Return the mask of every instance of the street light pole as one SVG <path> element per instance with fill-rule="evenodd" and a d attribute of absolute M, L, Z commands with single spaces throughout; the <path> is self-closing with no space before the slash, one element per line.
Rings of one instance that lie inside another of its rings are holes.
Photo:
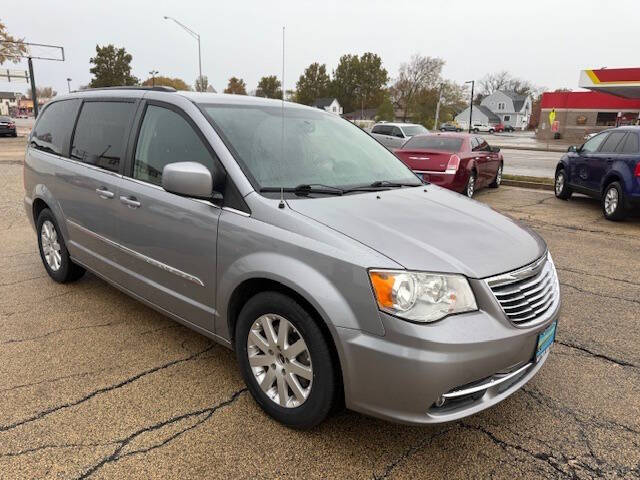
<path fill-rule="evenodd" d="M 67 78 L 66 80 L 68 84 L 68 92 L 71 93 L 70 82 L 72 80 L 71 78 Z"/>
<path fill-rule="evenodd" d="M 441 84 L 439 91 L 439 94 L 436 108 L 434 126 L 434 130 L 437 130 L 438 128 L 439 112 L 442 99 L 442 92 L 445 84 Z"/>
<path fill-rule="evenodd" d="M 155 75 L 159 73 L 157 70 L 153 70 L 148 73 L 152 76 L 152 87 L 155 87 Z"/>
<path fill-rule="evenodd" d="M 471 87 L 470 108 L 469 121 L 468 128 L 468 133 L 471 133 L 472 125 L 472 120 L 473 104 L 474 86 L 475 82 L 476 81 L 473 80 L 465 82 L 465 84 L 471 83 Z"/>
<path fill-rule="evenodd" d="M 172 20 L 186 31 L 190 35 L 197 40 L 198 44 L 198 56 L 199 74 L 198 79 L 199 77 L 200 89 L 202 85 L 202 74 L 201 51 L 201 44 L 200 35 L 191 29 L 174 18 L 167 16 L 162 17 L 167 20 Z"/>

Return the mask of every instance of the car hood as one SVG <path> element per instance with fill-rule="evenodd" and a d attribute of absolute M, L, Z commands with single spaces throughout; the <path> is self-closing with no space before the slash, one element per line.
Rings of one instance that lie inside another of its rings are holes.
<path fill-rule="evenodd" d="M 410 270 L 458 273 L 474 278 L 483 278 L 516 269 L 534 261 L 546 251 L 546 244 L 536 233 L 481 203 L 433 185 L 423 187 L 398 189 L 369 193 L 322 198 L 287 200 L 290 208 L 370 247 Z"/>

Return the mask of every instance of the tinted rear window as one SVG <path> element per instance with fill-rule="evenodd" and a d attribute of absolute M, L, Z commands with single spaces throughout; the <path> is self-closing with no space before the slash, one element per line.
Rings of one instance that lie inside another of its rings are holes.
<path fill-rule="evenodd" d="M 76 99 L 71 100 L 57 101 L 47 106 L 38 119 L 31 136 L 31 146 L 40 150 L 59 155 L 67 156 L 69 139 L 72 131 L 80 101 Z"/>
<path fill-rule="evenodd" d="M 627 154 L 634 154 L 638 153 L 640 149 L 638 135 L 634 133 L 629 133 L 627 136 L 621 149 L 619 147 L 620 153 Z"/>
<path fill-rule="evenodd" d="M 614 132 L 610 133 L 606 140 L 603 143 L 600 149 L 600 152 L 605 153 L 611 153 L 616 152 L 616 148 L 621 141 L 625 137 L 625 132 Z"/>
<path fill-rule="evenodd" d="M 119 171 L 119 165 L 124 153 L 124 144 L 130 128 L 130 123 L 134 110 L 135 103 L 115 102 L 84 102 L 77 124 L 71 151 L 71 158 L 115 172 Z"/>
<path fill-rule="evenodd" d="M 0 122 L 11 122 L 11 119 L 8 117 L 4 116 L 0 116 Z"/>
<path fill-rule="evenodd" d="M 457 152 L 461 149 L 463 140 L 460 138 L 440 136 L 416 136 L 407 141 L 403 148 L 410 149 L 418 149 L 433 150 L 449 152 Z"/>

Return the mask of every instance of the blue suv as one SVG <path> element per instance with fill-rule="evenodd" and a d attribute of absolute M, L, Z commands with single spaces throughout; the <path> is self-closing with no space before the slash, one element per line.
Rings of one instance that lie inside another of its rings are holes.
<path fill-rule="evenodd" d="M 591 138 L 578 148 L 571 146 L 568 151 L 560 160 L 556 168 L 555 181 L 555 194 L 558 199 L 568 200 L 573 192 L 585 194 L 601 200 L 604 216 L 610 220 L 622 220 L 634 209 L 640 208 L 640 126 L 629 126 L 606 130 Z"/>

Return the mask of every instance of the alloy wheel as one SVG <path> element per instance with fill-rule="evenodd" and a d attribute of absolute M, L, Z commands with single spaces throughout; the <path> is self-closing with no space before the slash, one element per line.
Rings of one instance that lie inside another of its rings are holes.
<path fill-rule="evenodd" d="M 313 371 L 310 354 L 306 342 L 295 326 L 284 317 L 274 314 L 267 314 L 259 317 L 252 325 L 247 340 L 247 351 L 250 368 L 261 390 L 275 403 L 284 408 L 294 408 L 303 404 L 308 398 L 312 389 Z"/>
<path fill-rule="evenodd" d="M 500 165 L 497 173 L 495 182 L 498 187 L 501 183 L 502 177 L 502 173 L 503 167 L 504 166 Z"/>
<path fill-rule="evenodd" d="M 57 233 L 55 227 L 51 221 L 47 220 L 42 224 L 41 231 L 41 238 L 42 250 L 46 261 L 49 267 L 53 271 L 58 271 L 62 263 L 61 248 L 57 238 Z"/>
<path fill-rule="evenodd" d="M 556 177 L 555 187 L 555 191 L 556 195 L 560 195 L 562 192 L 564 188 L 565 179 L 563 173 L 559 173 Z"/>
<path fill-rule="evenodd" d="M 469 178 L 467 185 L 466 194 L 469 198 L 472 198 L 474 193 L 475 185 L 475 178 L 472 174 Z"/>
<path fill-rule="evenodd" d="M 607 215 L 611 215 L 615 213 L 618 207 L 619 197 L 617 189 L 612 187 L 606 192 L 604 204 Z"/>

